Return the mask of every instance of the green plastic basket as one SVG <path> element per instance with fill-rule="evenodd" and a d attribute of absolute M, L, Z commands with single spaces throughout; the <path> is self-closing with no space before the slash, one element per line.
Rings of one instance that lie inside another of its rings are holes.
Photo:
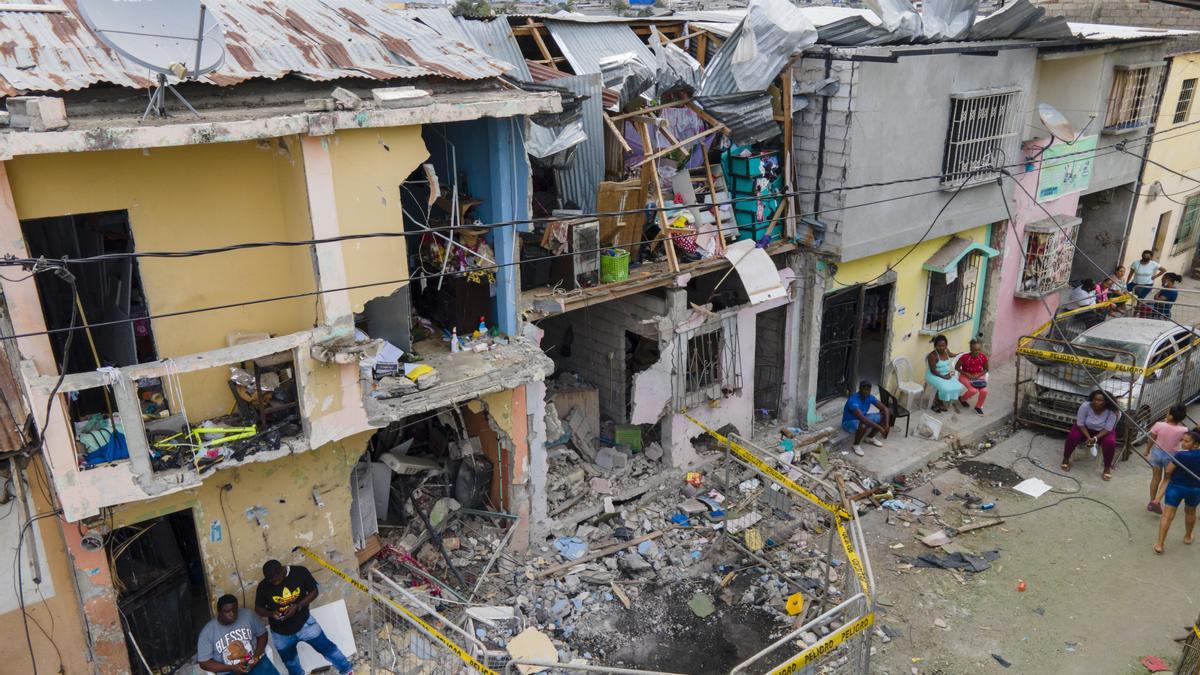
<path fill-rule="evenodd" d="M 611 249 L 600 256 L 600 275 L 601 283 L 610 283 L 622 281 L 628 279 L 629 273 L 629 262 L 630 256 L 629 252 L 622 249 Z"/>
<path fill-rule="evenodd" d="M 642 429 L 638 426 L 630 425 L 617 425 L 615 429 L 615 443 L 627 445 L 636 452 L 642 451 L 643 447 Z"/>

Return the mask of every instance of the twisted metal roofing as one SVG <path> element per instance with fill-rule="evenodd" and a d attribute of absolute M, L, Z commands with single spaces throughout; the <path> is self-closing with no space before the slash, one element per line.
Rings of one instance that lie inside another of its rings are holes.
<path fill-rule="evenodd" d="M 290 74 L 317 82 L 355 77 L 382 80 L 438 76 L 462 80 L 478 80 L 502 75 L 510 66 L 456 40 L 447 38 L 425 24 L 396 13 L 377 0 L 207 0 L 208 11 L 218 16 L 225 32 L 226 59 L 221 67 L 200 80 L 225 87 L 255 78 L 277 79 Z M 152 74 L 122 58 L 102 44 L 79 16 L 75 0 L 34 1 L 66 11 L 25 11 L 0 8 L 0 94 L 80 90 L 101 83 L 140 88 L 152 85 Z"/>

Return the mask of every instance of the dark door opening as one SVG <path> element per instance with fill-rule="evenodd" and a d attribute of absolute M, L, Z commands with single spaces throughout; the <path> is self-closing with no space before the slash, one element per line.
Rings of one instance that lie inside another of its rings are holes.
<path fill-rule="evenodd" d="M 881 383 L 887 351 L 887 336 L 890 328 L 891 306 L 894 284 L 889 283 L 870 287 L 858 285 L 826 295 L 823 310 L 817 392 L 818 401 L 849 395 L 859 380 L 866 379 L 877 385 Z"/>
<path fill-rule="evenodd" d="M 856 286 L 825 295 L 823 306 L 817 385 L 817 400 L 822 401 L 839 396 L 848 395 L 854 379 L 860 324 L 859 316 L 862 304 L 863 286 Z"/>
<path fill-rule="evenodd" d="M 757 412 L 769 418 L 777 418 L 782 398 L 783 375 L 785 362 L 785 342 L 787 307 L 783 306 L 757 314 L 755 336 L 754 406 Z"/>
<path fill-rule="evenodd" d="M 52 331 L 69 328 L 75 312 L 74 326 L 118 321 L 122 323 L 76 332 L 66 359 L 66 373 L 90 372 L 101 366 L 122 367 L 155 360 L 157 355 L 149 320 L 148 304 L 135 258 L 116 258 L 99 262 L 71 265 L 70 270 L 75 276 L 74 287 L 80 301 L 77 306 L 71 284 L 50 273 L 39 274 L 34 278 L 47 328 Z M 127 214 L 124 210 L 24 220 L 20 222 L 30 257 L 52 260 L 66 258 L 76 259 L 106 254 L 134 252 L 134 244 Z M 107 411 L 109 406 L 100 389 L 80 391 L 71 408 L 76 416 Z M 66 331 L 49 334 L 56 362 L 62 363 L 67 335 Z"/>
<path fill-rule="evenodd" d="M 194 658 L 196 641 L 200 630 L 211 617 L 201 557 L 192 510 L 185 510 L 115 530 L 107 539 L 106 549 L 117 595 L 117 603 L 126 636 L 132 672 L 141 675 L 155 675 L 174 672 Z"/>
<path fill-rule="evenodd" d="M 861 315 L 861 332 L 858 351 L 856 380 L 868 380 L 877 385 L 881 385 L 887 357 L 887 337 L 890 327 L 891 307 L 894 285 L 890 283 L 866 288 L 864 292 Z"/>
<path fill-rule="evenodd" d="M 625 376 L 624 380 L 626 408 L 624 422 L 632 418 L 633 406 L 633 386 L 636 375 L 657 363 L 661 355 L 660 345 L 657 341 L 630 331 L 626 331 Z"/>

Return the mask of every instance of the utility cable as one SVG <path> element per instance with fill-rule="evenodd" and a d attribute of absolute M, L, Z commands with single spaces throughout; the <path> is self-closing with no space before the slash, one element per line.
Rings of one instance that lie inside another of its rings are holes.
<path fill-rule="evenodd" d="M 29 620 L 24 599 L 23 578 L 23 570 L 24 566 L 21 562 L 24 537 L 29 531 L 31 525 L 42 519 L 61 515 L 62 510 L 56 509 L 52 511 L 34 516 L 25 522 L 20 531 L 16 553 L 17 580 L 18 600 L 21 613 L 25 639 L 31 661 L 32 675 L 37 675 L 38 671 L 29 628 Z"/>
<path fill-rule="evenodd" d="M 236 549 L 233 539 L 232 524 L 227 515 L 224 500 L 225 493 L 228 491 L 226 485 L 230 490 L 233 486 L 227 483 L 219 489 L 219 503 L 225 526 L 228 531 L 224 533 L 228 540 L 235 569 L 235 573 L 239 582 L 239 586 L 243 607 L 248 607 L 245 592 L 245 585 L 240 572 L 240 565 L 237 558 Z"/>
<path fill-rule="evenodd" d="M 1082 492 L 1082 482 L 1077 478 L 1066 473 L 1050 469 L 1040 460 L 1031 456 L 1033 444 L 1038 437 L 1036 434 L 1031 434 L 1029 443 L 1025 454 L 1016 458 L 1009 466 L 1010 470 L 1019 462 L 1026 461 L 1037 468 L 1058 477 L 1064 478 L 1073 482 L 1077 485 L 1075 490 L 1063 490 L 1051 487 L 1050 491 L 1057 494 L 1076 494 Z"/>
<path fill-rule="evenodd" d="M 1002 514 L 985 511 L 968 512 L 959 508 L 961 514 L 970 517 L 977 517 L 997 519 L 1008 519 L 1026 515 L 1058 506 L 1065 502 L 1073 500 L 1083 500 L 1099 504 L 1114 513 L 1126 530 L 1128 540 L 1133 541 L 1131 528 L 1121 514 L 1110 505 L 1098 499 L 1080 495 L 1073 495 L 1062 498 L 1055 502 L 1043 505 L 1024 511 Z"/>

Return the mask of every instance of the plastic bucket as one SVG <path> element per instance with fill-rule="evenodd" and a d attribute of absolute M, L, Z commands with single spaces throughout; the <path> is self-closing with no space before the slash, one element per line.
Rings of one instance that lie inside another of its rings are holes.
<path fill-rule="evenodd" d="M 601 283 L 612 283 L 628 279 L 629 273 L 629 262 L 630 256 L 629 252 L 622 249 L 611 249 L 604 252 L 600 257 L 600 275 Z"/>

